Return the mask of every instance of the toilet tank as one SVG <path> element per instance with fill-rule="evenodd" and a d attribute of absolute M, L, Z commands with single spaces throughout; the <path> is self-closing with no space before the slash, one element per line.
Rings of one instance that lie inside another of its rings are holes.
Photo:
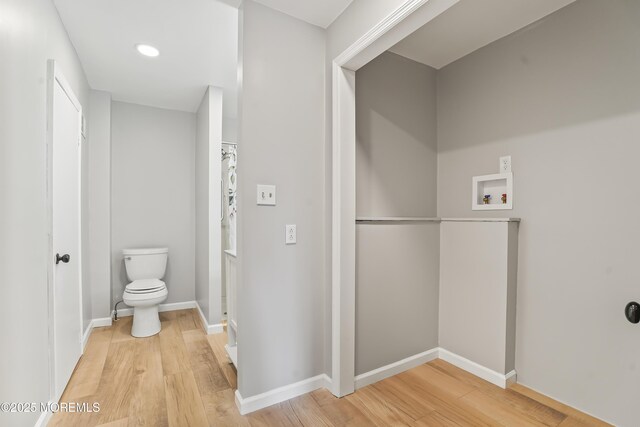
<path fill-rule="evenodd" d="M 147 248 L 145 249 L 124 249 L 123 253 L 126 271 L 128 277 L 130 281 L 145 279 L 161 279 L 165 276 L 168 252 L 168 248 Z"/>

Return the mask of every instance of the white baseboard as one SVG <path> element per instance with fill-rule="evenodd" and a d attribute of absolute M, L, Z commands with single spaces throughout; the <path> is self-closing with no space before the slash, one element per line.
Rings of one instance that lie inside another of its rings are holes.
<path fill-rule="evenodd" d="M 222 324 L 209 325 L 199 304 L 196 301 L 196 307 L 200 315 L 201 320 L 204 331 L 207 335 L 223 333 L 224 332 L 224 328 Z"/>
<path fill-rule="evenodd" d="M 227 345 L 225 345 L 225 349 L 228 356 L 228 357 L 236 368 L 237 370 L 238 366 L 237 349 L 237 345 L 231 346 Z"/>
<path fill-rule="evenodd" d="M 241 414 L 244 415 L 264 408 L 296 397 L 313 391 L 319 389 L 324 388 L 331 389 L 331 381 L 325 373 L 296 383 L 281 387 L 253 396 L 247 398 L 243 398 L 238 390 L 236 390 L 235 397 L 236 404 Z"/>
<path fill-rule="evenodd" d="M 515 370 L 511 371 L 505 375 L 505 386 L 502 388 L 507 388 L 511 385 L 517 383 L 517 374 Z"/>
<path fill-rule="evenodd" d="M 92 324 L 93 322 L 92 320 L 90 323 L 83 334 L 82 339 L 82 350 L 84 354 L 84 351 L 88 342 L 88 340 L 92 332 L 93 328 Z"/>
<path fill-rule="evenodd" d="M 180 310 L 196 308 L 197 306 L 196 301 L 184 301 L 186 302 L 170 303 L 164 304 L 160 304 L 159 308 L 159 312 L 164 312 Z"/>
<path fill-rule="evenodd" d="M 398 374 L 438 358 L 446 361 L 474 375 L 502 388 L 506 388 L 513 383 L 515 383 L 517 378 L 515 370 L 505 374 L 499 373 L 470 360 L 442 348 L 434 348 L 434 349 L 421 353 L 368 372 L 355 377 L 355 389 L 359 389 L 368 385 Z"/>
<path fill-rule="evenodd" d="M 365 373 L 355 377 L 355 389 L 358 389 L 398 374 L 438 358 L 439 352 L 439 348 L 435 348 L 430 350 L 417 354 L 401 360 Z"/>
<path fill-rule="evenodd" d="M 188 301 L 184 302 L 173 303 L 161 304 L 159 306 L 159 312 L 164 312 L 180 310 L 196 308 L 197 306 L 196 301 Z M 133 315 L 133 308 L 128 307 L 126 308 L 118 309 L 118 316 L 121 317 L 129 316 Z M 112 317 L 115 313 L 115 311 L 112 311 Z"/>
<path fill-rule="evenodd" d="M 360 375 L 355 377 L 355 388 L 358 389 L 411 369 L 439 358 L 448 362 L 474 375 L 500 387 L 505 388 L 516 381 L 517 377 L 515 370 L 505 374 L 501 374 L 442 348 L 437 347 Z M 242 415 L 247 414 L 321 388 L 332 390 L 332 381 L 325 373 L 296 383 L 281 387 L 247 398 L 243 398 L 238 390 L 236 390 L 235 397 L 237 407 Z"/>
<path fill-rule="evenodd" d="M 499 373 L 470 360 L 442 348 L 439 348 L 439 358 L 448 362 L 476 376 L 502 388 L 507 388 L 510 384 L 515 383 L 517 378 L 516 371 L 514 370 L 506 374 Z"/>
<path fill-rule="evenodd" d="M 94 328 L 101 327 L 107 327 L 112 325 L 112 318 L 110 317 L 104 317 L 106 318 L 101 318 L 93 319 L 92 321 L 92 325 L 90 325 Z"/>
<path fill-rule="evenodd" d="M 83 335 L 82 342 L 82 347 L 83 352 L 87 344 L 89 338 L 94 328 L 99 327 L 112 326 L 112 319 L 109 317 L 106 318 L 102 318 L 92 319 L 86 329 Z"/>
<path fill-rule="evenodd" d="M 208 322 L 204 315 L 204 314 L 201 308 L 197 302 L 196 301 L 196 306 L 200 316 L 201 322 L 201 323 L 206 334 L 208 334 Z"/>
<path fill-rule="evenodd" d="M 213 325 L 207 325 L 207 334 L 219 334 L 224 332 L 224 325 L 222 324 L 215 324 Z"/>
<path fill-rule="evenodd" d="M 47 426 L 52 417 L 53 414 L 50 410 L 42 413 L 41 414 L 38 419 L 34 425 L 34 427 L 43 427 Z M 51 405 L 48 406 L 51 407 Z"/>

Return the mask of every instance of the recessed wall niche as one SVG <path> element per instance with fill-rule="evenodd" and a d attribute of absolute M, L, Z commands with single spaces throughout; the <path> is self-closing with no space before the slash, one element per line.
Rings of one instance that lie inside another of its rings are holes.
<path fill-rule="evenodd" d="M 495 174 L 473 177 L 472 182 L 472 210 L 509 210 L 513 209 L 513 173 L 503 173 L 501 174 Z"/>

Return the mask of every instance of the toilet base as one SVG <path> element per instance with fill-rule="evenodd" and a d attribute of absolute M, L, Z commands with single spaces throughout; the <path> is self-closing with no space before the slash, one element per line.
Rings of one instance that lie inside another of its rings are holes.
<path fill-rule="evenodd" d="M 153 305 L 151 306 L 138 306 L 134 307 L 133 322 L 132 324 L 131 335 L 139 338 L 152 336 L 160 332 L 161 328 L 161 323 L 159 318 L 158 305 Z"/>

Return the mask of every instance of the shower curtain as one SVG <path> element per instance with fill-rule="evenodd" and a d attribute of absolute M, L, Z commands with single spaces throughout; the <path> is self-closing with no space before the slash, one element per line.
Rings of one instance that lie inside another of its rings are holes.
<path fill-rule="evenodd" d="M 236 224 L 237 202 L 236 198 L 237 180 L 236 170 L 237 166 L 237 148 L 234 146 L 230 146 L 229 150 L 228 171 L 228 204 L 227 208 L 229 231 L 229 239 L 228 246 L 231 251 L 236 252 Z"/>

